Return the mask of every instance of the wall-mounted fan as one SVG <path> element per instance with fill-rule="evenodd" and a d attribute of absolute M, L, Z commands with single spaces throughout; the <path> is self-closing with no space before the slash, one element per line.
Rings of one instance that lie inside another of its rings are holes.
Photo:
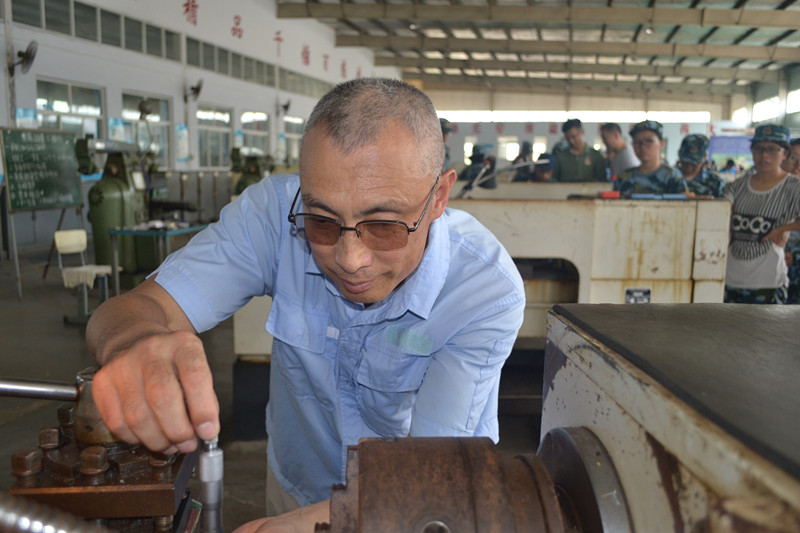
<path fill-rule="evenodd" d="M 197 100 L 201 92 L 203 85 L 203 80 L 202 78 L 198 80 L 196 85 L 190 87 L 184 91 L 184 101 L 188 102 L 190 96 L 193 100 Z"/>
<path fill-rule="evenodd" d="M 10 62 L 8 65 L 9 76 L 13 77 L 15 73 L 15 67 L 19 65 L 23 74 L 28 72 L 36 56 L 38 46 L 36 41 L 31 41 L 25 51 L 18 51 L 17 56 L 19 59 L 15 62 Z"/>

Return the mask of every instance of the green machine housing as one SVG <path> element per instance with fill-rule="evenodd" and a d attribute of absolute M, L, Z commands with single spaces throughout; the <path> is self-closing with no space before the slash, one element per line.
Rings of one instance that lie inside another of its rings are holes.
<path fill-rule="evenodd" d="M 233 148 L 231 154 L 232 170 L 234 174 L 233 179 L 235 184 L 234 193 L 237 196 L 241 194 L 247 186 L 257 183 L 264 177 L 266 172 L 272 170 L 272 158 L 264 153 L 261 149 L 246 147 L 240 148 Z"/>
<path fill-rule="evenodd" d="M 89 191 L 89 219 L 92 225 L 96 262 L 102 264 L 111 264 L 111 245 L 108 230 L 124 227 L 129 227 L 146 222 L 149 218 L 147 177 L 140 148 L 135 144 L 109 140 L 81 139 L 75 149 L 92 153 L 106 153 L 106 159 L 102 177 Z M 153 270 L 156 266 L 156 256 L 152 239 L 138 239 L 128 236 L 121 236 L 118 241 L 119 263 L 125 273 L 131 274 L 144 270 Z"/>

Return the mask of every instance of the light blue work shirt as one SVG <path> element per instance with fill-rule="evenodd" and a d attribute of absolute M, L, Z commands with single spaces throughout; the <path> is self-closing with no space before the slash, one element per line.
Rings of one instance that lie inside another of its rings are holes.
<path fill-rule="evenodd" d="M 298 237 L 286 217 L 299 184 L 298 176 L 275 176 L 248 187 L 238 199 L 223 209 L 220 220 L 195 236 L 187 246 L 169 256 L 159 270 L 155 280 L 173 296 L 198 332 L 210 329 L 257 295 L 271 295 L 274 301 L 265 328 L 275 337 L 271 359 L 270 398 L 267 409 L 268 459 L 279 484 L 303 506 L 330 497 L 331 484 L 344 482 L 347 448 L 363 437 L 390 436 L 487 436 L 498 442 L 497 406 L 500 371 L 511 350 L 523 318 L 524 292 L 520 275 L 508 254 L 494 236 L 468 213 L 449 209 L 431 225 L 427 246 L 419 267 L 385 299 L 366 307 L 345 298 L 315 263 L 308 244 Z"/>

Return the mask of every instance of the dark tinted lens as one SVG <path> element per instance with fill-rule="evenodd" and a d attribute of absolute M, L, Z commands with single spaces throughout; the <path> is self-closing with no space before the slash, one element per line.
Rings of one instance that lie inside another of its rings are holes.
<path fill-rule="evenodd" d="M 375 250 L 389 250 L 402 248 L 407 245 L 408 237 L 408 228 L 403 224 L 392 222 L 384 222 L 377 221 L 373 222 L 363 222 L 356 225 L 361 232 L 361 238 L 365 245 Z"/>
<path fill-rule="evenodd" d="M 340 234 L 340 226 L 334 221 L 321 216 L 311 215 L 297 215 L 298 226 L 298 230 L 303 238 L 315 244 L 331 245 L 336 243 Z"/>

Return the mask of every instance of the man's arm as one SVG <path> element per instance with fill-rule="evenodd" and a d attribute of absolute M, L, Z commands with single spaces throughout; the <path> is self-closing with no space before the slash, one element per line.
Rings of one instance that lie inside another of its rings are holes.
<path fill-rule="evenodd" d="M 501 370 L 513 347 L 518 331 L 522 324 L 525 303 L 524 295 L 507 295 L 505 302 L 490 309 L 482 316 L 466 326 L 456 335 L 431 360 L 417 396 L 412 417 L 410 436 L 488 436 L 496 441 L 497 393 Z"/>
<path fill-rule="evenodd" d="M 316 523 L 330 523 L 330 499 L 315 503 L 278 516 L 255 520 L 247 523 L 236 529 L 233 533 L 308 533 L 313 531 Z"/>
<path fill-rule="evenodd" d="M 202 344 L 185 314 L 170 295 L 152 279 L 148 279 L 129 293 L 110 299 L 94 312 L 87 327 L 86 337 L 88 348 L 102 368 L 94 378 L 92 389 L 95 402 L 105 423 L 116 436 L 129 443 L 141 443 L 150 449 L 173 453 L 177 451 L 189 452 L 196 448 L 196 438 L 211 439 L 219 432 L 219 407 L 213 388 L 213 382 Z"/>

